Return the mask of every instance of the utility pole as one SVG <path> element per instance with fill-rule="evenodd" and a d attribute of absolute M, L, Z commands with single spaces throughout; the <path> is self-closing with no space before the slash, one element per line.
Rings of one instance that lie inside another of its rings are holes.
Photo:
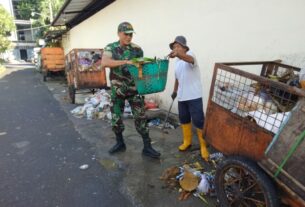
<path fill-rule="evenodd" d="M 34 37 L 33 32 L 32 22 L 33 22 L 31 18 L 30 19 L 31 33 L 32 41 L 34 41 Z"/>
<path fill-rule="evenodd" d="M 49 0 L 49 5 L 50 19 L 51 24 L 53 21 L 53 13 L 51 0 Z"/>

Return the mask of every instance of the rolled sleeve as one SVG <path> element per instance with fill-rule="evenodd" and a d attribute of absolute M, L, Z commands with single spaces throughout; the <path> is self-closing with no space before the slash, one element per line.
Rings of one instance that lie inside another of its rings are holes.
<path fill-rule="evenodd" d="M 112 58 L 112 48 L 110 46 L 106 46 L 104 49 L 103 55 L 107 57 Z"/>

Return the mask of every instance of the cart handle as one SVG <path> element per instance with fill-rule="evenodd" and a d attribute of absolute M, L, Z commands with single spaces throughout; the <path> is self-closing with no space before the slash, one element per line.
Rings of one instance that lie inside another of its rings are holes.
<path fill-rule="evenodd" d="M 293 154 L 302 142 L 304 140 L 305 136 L 305 129 L 297 138 L 295 142 L 290 149 L 282 162 L 275 173 L 274 175 L 275 179 L 283 169 L 284 166 L 288 160 Z"/>

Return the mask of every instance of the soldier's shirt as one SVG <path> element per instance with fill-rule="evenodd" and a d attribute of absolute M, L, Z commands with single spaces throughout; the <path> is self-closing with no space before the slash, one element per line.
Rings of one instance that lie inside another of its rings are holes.
<path fill-rule="evenodd" d="M 113 87 L 113 90 L 116 91 L 116 95 L 124 97 L 133 95 L 137 94 L 134 81 L 128 70 L 128 69 L 127 65 L 123 65 L 115 68 L 110 69 L 110 75 L 111 87 Z M 103 55 L 107 56 L 112 59 L 115 60 L 130 60 L 134 58 L 144 57 L 143 56 L 143 50 L 137 45 L 133 43 L 130 44 L 126 46 L 121 46 L 118 40 L 117 42 L 111 43 L 107 45 L 104 49 L 104 51 Z"/>

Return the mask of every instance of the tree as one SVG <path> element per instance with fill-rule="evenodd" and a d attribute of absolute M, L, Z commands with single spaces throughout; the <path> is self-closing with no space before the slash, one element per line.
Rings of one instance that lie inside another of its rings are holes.
<path fill-rule="evenodd" d="M 33 27 L 41 27 L 41 31 L 38 34 L 38 38 L 42 37 L 42 33 L 49 28 L 48 27 L 48 26 L 51 22 L 54 17 L 54 16 L 59 10 L 63 4 L 65 0 L 23 0 L 18 3 L 17 9 L 19 14 L 21 18 L 27 20 L 31 18 L 35 20 L 33 23 Z"/>
<path fill-rule="evenodd" d="M 0 4 L 0 53 L 5 52 L 9 47 L 11 42 L 8 38 L 13 30 L 15 29 L 15 25 L 13 21 L 13 17 L 8 13 L 4 7 Z"/>

